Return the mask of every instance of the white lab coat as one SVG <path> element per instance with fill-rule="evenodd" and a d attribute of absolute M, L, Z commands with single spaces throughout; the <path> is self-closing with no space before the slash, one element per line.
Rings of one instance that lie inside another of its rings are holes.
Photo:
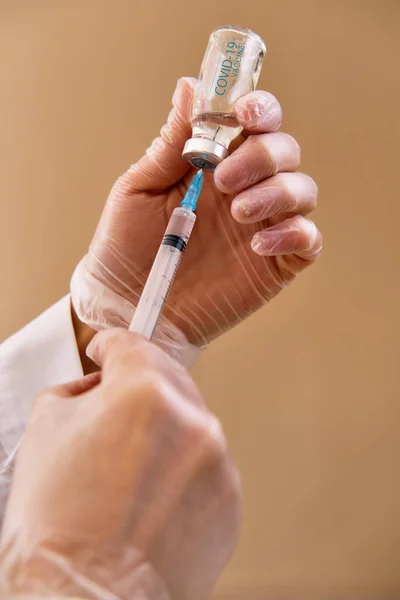
<path fill-rule="evenodd" d="M 10 485 L 12 468 L 8 466 L 24 432 L 33 400 L 38 393 L 47 387 L 82 377 L 83 373 L 72 323 L 69 296 L 66 296 L 22 329 L 0 345 L 0 465 L 2 469 L 0 473 L 0 520 L 1 522 Z"/>

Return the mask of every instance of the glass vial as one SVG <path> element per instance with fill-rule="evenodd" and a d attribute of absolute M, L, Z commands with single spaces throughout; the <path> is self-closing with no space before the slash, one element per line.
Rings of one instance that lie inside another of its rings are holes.
<path fill-rule="evenodd" d="M 210 37 L 194 93 L 191 112 L 192 138 L 187 141 L 183 151 L 183 158 L 197 168 L 212 171 L 228 154 L 228 147 L 232 140 L 238 136 L 242 129 L 236 119 L 235 104 L 238 99 L 256 88 L 266 50 L 263 40 L 249 29 L 231 26 L 224 26 L 213 31 Z"/>

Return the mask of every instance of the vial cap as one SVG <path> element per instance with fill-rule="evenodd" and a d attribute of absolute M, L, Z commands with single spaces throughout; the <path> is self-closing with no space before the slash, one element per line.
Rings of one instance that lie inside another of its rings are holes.
<path fill-rule="evenodd" d="M 221 161 L 228 156 L 228 150 L 220 144 L 211 140 L 204 138 L 191 138 L 186 143 L 182 155 L 184 159 L 198 169 L 202 169 L 208 171 L 213 171 Z"/>

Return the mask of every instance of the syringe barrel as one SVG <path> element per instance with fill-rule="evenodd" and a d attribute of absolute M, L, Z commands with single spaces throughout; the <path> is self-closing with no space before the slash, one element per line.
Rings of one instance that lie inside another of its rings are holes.
<path fill-rule="evenodd" d="M 165 237 L 168 235 L 175 235 L 181 237 L 186 244 L 192 232 L 196 218 L 196 214 L 189 209 L 180 207 L 176 207 L 173 212 L 167 226 L 162 243 L 164 243 Z"/>
<path fill-rule="evenodd" d="M 152 337 L 180 263 L 184 249 L 193 229 L 196 218 L 195 213 L 187 209 L 179 207 L 174 209 L 144 288 L 129 328 L 130 330 L 141 334 L 148 339 Z"/>

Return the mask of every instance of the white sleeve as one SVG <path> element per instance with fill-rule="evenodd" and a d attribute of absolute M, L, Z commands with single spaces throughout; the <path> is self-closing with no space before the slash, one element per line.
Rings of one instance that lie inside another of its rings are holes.
<path fill-rule="evenodd" d="M 70 308 L 70 297 L 66 296 L 10 338 L 0 345 L 0 441 L 6 455 L 10 457 L 23 435 L 29 414 L 32 402 L 36 395 L 46 387 L 66 382 L 82 377 L 83 373 L 73 327 Z"/>

